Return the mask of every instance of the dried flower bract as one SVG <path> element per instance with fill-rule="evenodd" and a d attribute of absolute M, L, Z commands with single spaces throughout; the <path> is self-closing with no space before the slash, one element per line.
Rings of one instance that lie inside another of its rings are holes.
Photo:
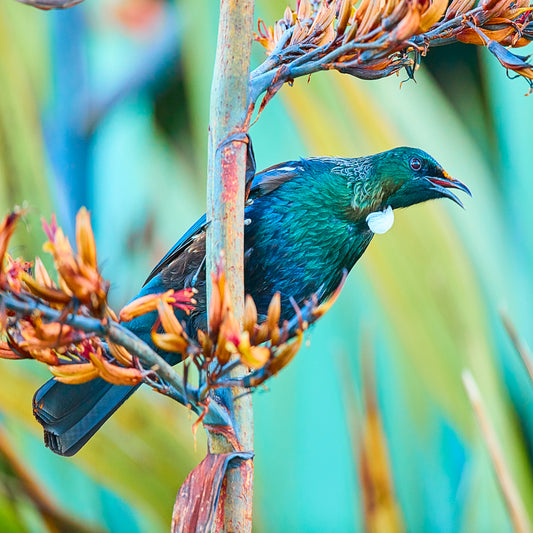
<path fill-rule="evenodd" d="M 76 252 L 54 218 L 43 226 L 48 239 L 43 248 L 53 256 L 55 272 L 51 275 L 38 257 L 33 263 L 13 258 L 6 252 L 20 214 L 11 212 L 0 224 L 0 357 L 11 359 L 34 359 L 48 365 L 56 380 L 70 384 L 80 384 L 99 377 L 113 384 L 134 386 L 144 381 L 160 392 L 170 395 L 201 414 L 198 424 L 216 403 L 212 401 L 212 391 L 224 387 L 253 389 L 284 368 L 294 357 L 301 346 L 305 329 L 327 311 L 336 297 L 319 306 L 315 296 L 301 309 L 294 305 L 294 319 L 280 323 L 281 301 L 279 293 L 274 294 L 264 320 L 260 320 L 252 298 L 247 295 L 242 329 L 234 315 L 221 265 L 213 274 L 213 287 L 208 313 L 209 331 L 197 331 L 192 337 L 185 322 L 196 304 L 194 288 L 143 296 L 130 302 L 119 313 L 121 324 L 107 303 L 108 282 L 101 277 L 98 268 L 96 248 L 88 211 L 81 209 L 76 220 Z M 153 321 L 151 340 L 156 348 L 165 352 L 178 354 L 183 362 L 183 377 L 175 376 L 165 360 L 139 339 L 132 343 L 127 323 L 143 316 Z M 323 32 L 331 26 L 334 14 L 330 8 L 324 8 L 312 24 Z M 246 370 L 242 378 L 231 377 L 231 370 L 237 365 L 243 365 Z M 309 5 L 302 3 L 299 13 L 303 17 L 310 16 Z M 197 383 L 190 383 L 190 365 L 196 367 Z M 166 365 L 166 373 L 163 378 L 157 371 Z M 109 332 L 120 330 L 124 335 L 114 336 Z"/>
<path fill-rule="evenodd" d="M 418 67 L 420 59 L 431 47 L 460 41 L 478 45 L 486 45 L 504 67 L 531 82 L 531 68 L 526 58 L 515 55 L 507 49 L 505 55 L 498 47 L 517 47 L 526 45 L 532 40 L 533 8 L 529 0 L 484 0 L 476 4 L 475 0 L 363 0 L 336 0 L 317 2 L 299 0 L 294 11 L 288 6 L 282 18 L 269 28 L 259 20 L 256 38 L 265 48 L 270 57 L 251 74 L 252 95 L 256 97 L 266 90 L 268 98 L 285 83 L 321 70 L 333 69 L 367 80 L 385 77 L 405 68 L 410 79 Z"/>

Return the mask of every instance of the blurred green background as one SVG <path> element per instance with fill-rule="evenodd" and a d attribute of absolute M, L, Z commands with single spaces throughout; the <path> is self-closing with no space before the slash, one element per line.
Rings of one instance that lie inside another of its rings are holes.
<path fill-rule="evenodd" d="M 312 76 L 280 91 L 251 130 L 259 169 L 285 160 L 317 155 L 360 156 L 404 144 L 424 148 L 473 191 L 464 211 L 449 202 L 435 202 L 397 213 L 394 230 L 375 238 L 331 312 L 309 333 L 309 342 L 289 368 L 269 383 L 269 391 L 255 393 L 256 467 L 254 532 L 347 532 L 365 529 L 361 451 L 365 429 L 362 398 L 369 387 L 360 367 L 363 342 L 373 347 L 378 413 L 384 430 L 398 526 L 414 532 L 510 532 L 510 520 L 461 380 L 462 369 L 469 368 L 477 380 L 523 502 L 533 519 L 533 387 L 502 327 L 498 310 L 505 309 L 524 338 L 531 342 L 533 228 L 531 153 L 532 101 L 523 80 L 510 81 L 497 61 L 484 50 L 462 44 L 431 50 L 414 82 L 401 83 L 405 75 L 368 83 L 332 72 Z M 83 204 L 91 209 L 103 274 L 112 281 L 111 300 L 117 309 L 135 294 L 154 264 L 204 210 L 209 93 L 215 48 L 218 13 L 215 1 L 92 0 L 63 12 L 43 12 L 6 0 L 0 4 L 0 207 L 2 214 L 14 205 L 27 204 L 31 211 L 12 248 L 14 255 L 35 256 L 44 240 L 38 219 L 55 211 L 70 236 L 76 211 Z M 48 375 L 37 363 L 0 361 L 0 531 L 168 531 L 175 494 L 185 477 L 206 453 L 203 437 L 194 445 L 189 414 L 180 406 L 148 390 L 137 393 L 74 459 L 57 458 L 42 445 L 40 428 L 31 415 L 31 394 Z M 272 24 L 286 8 L 283 1 L 257 0 L 256 15 Z M 264 50 L 254 43 L 253 66 L 264 60 Z M 367 460 L 383 461 L 376 448 L 368 447 Z M 376 509 L 387 507 L 386 498 L 378 490 Z M 49 499 L 52 511 L 43 509 L 42 498 Z"/>

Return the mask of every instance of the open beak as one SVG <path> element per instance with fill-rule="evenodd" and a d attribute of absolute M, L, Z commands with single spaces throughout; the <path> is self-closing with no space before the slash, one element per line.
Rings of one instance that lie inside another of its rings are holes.
<path fill-rule="evenodd" d="M 444 171 L 442 177 L 428 177 L 426 178 L 432 185 L 431 189 L 452 200 L 460 206 L 464 208 L 463 204 L 455 194 L 448 189 L 457 189 L 463 191 L 471 197 L 472 195 L 468 187 L 458 180 L 453 178 Z"/>

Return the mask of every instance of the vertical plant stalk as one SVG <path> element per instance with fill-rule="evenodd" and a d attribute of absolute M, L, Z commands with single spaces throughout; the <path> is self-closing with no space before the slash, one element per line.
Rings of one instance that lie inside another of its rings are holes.
<path fill-rule="evenodd" d="M 512 524 L 513 530 L 517 533 L 532 533 L 531 525 L 523 502 L 506 463 L 502 449 L 494 428 L 488 416 L 486 408 L 483 403 L 480 391 L 470 371 L 465 370 L 462 375 L 462 379 L 468 396 L 473 408 L 485 442 L 487 446 L 498 481 Z"/>
<path fill-rule="evenodd" d="M 510 339 L 515 349 L 519 355 L 525 368 L 527 371 L 532 383 L 533 383 L 533 357 L 529 348 L 525 342 L 520 337 L 509 316 L 506 313 L 502 312 L 500 314 L 503 324 Z"/>
<path fill-rule="evenodd" d="M 242 323 L 244 295 L 243 260 L 244 246 L 244 204 L 248 122 L 247 117 L 249 94 L 250 55 L 252 43 L 254 0 L 221 0 L 217 48 L 211 93 L 208 156 L 208 168 L 207 217 L 209 224 L 207 234 L 207 267 L 208 297 L 211 293 L 209 273 L 213 272 L 223 253 L 227 288 L 230 292 L 235 316 Z M 246 532 L 251 531 L 252 522 L 253 468 L 252 460 L 247 460 L 239 467 L 228 471 L 222 487 L 215 526 L 216 530 Z M 229 400 L 234 404 L 229 407 L 234 413 L 239 446 L 245 451 L 253 451 L 253 412 L 251 395 L 245 395 L 236 400 Z M 228 441 L 222 434 L 211 431 L 207 439 L 210 453 L 229 453 L 235 451 L 235 444 Z M 246 372 L 243 367 L 237 367 L 232 373 L 233 378 Z"/>

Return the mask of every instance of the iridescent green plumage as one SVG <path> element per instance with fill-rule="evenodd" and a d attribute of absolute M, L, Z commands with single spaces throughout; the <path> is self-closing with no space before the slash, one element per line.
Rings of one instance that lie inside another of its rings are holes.
<path fill-rule="evenodd" d="M 397 208 L 434 198 L 446 196 L 455 199 L 454 195 L 431 180 L 444 181 L 451 187 L 466 189 L 463 185 L 451 179 L 435 160 L 423 151 L 411 148 L 397 148 L 388 152 L 360 158 L 316 158 L 286 163 L 274 167 L 260 174 L 255 195 L 251 195 L 252 201 L 245 211 L 249 223 L 245 235 L 246 260 L 245 265 L 246 289 L 258 303 L 259 308 L 266 307 L 273 293 L 279 291 L 287 314 L 293 312 L 288 300 L 292 297 L 300 305 L 315 292 L 327 299 L 340 281 L 343 269 L 351 270 L 374 236 L 367 223 L 369 213 L 382 211 L 388 207 Z"/>
<path fill-rule="evenodd" d="M 369 225 L 369 216 L 376 218 L 392 216 L 392 210 L 435 198 L 448 197 L 461 204 L 448 188 L 469 189 L 453 179 L 427 153 L 411 148 L 397 148 L 388 152 L 360 158 L 315 158 L 283 163 L 257 174 L 253 180 L 245 211 L 245 290 L 254 298 L 260 318 L 266 316 L 269 303 L 276 292 L 281 294 L 281 320 L 290 319 L 294 314 L 293 304 L 301 306 L 315 294 L 321 302 L 328 299 L 339 284 L 344 270 L 350 270 L 366 249 L 374 234 Z M 56 453 L 70 455 L 75 454 L 135 389 L 128 387 L 115 386 L 101 380 L 95 380 L 86 384 L 73 386 L 51 381 L 36 392 L 33 411 L 45 430 L 45 442 Z M 196 336 L 198 328 L 206 330 L 205 259 L 205 215 L 185 234 L 155 268 L 138 296 L 193 286 L 197 289 L 197 306 L 191 314 L 180 316 L 190 336 Z M 151 344 L 151 329 L 156 319 L 155 312 L 131 321 L 125 325 L 147 343 Z M 162 353 L 172 363 L 180 362 L 176 354 Z M 383 227 L 390 228 L 390 220 Z"/>

